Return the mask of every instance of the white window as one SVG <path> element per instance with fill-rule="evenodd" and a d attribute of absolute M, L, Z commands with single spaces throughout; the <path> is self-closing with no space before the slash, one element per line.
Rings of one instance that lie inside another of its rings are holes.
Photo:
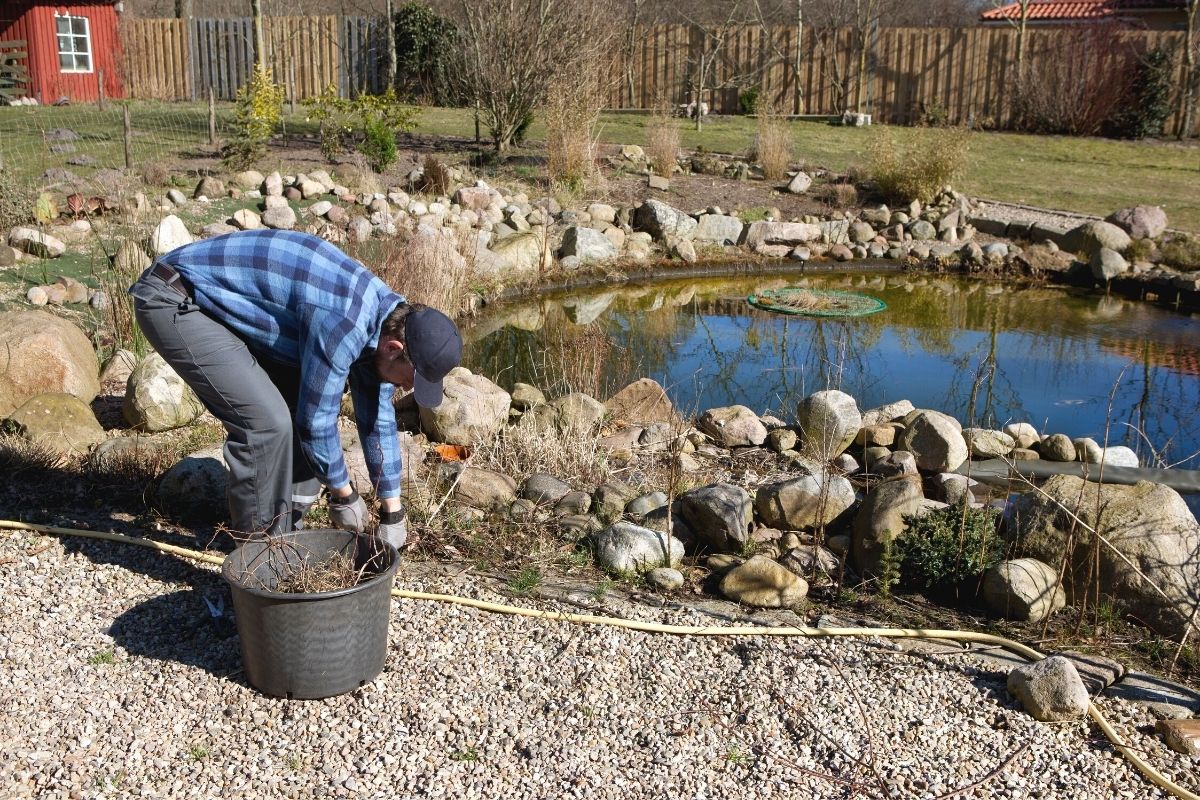
<path fill-rule="evenodd" d="M 56 16 L 56 29 L 60 68 L 60 72 L 88 73 L 92 72 L 92 52 L 88 18 L 80 16 L 65 16 Z"/>

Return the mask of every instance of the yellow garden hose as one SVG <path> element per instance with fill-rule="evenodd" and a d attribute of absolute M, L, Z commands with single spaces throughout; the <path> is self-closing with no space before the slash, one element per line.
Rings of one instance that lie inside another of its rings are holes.
<path fill-rule="evenodd" d="M 698 636 L 775 636 L 916 638 L 976 642 L 1001 647 L 1032 661 L 1041 660 L 1047 656 L 1032 648 L 1001 636 L 976 632 L 942 629 L 780 627 L 748 626 L 687 626 L 635 621 L 603 616 L 536 610 L 451 595 L 410 591 L 392 588 L 392 595 L 400 598 L 451 603 L 497 613 L 532 617 L 550 621 L 602 625 L 646 632 Z M 165 553 L 220 566 L 225 557 L 111 532 L 69 529 L 16 521 L 0 520 L 0 529 L 34 531 L 45 534 L 83 537 L 124 543 L 150 548 Z M 1163 790 L 1183 800 L 1200 800 L 1200 796 L 1174 783 L 1143 759 L 1128 746 L 1095 705 L 1089 701 L 1088 713 L 1113 746 L 1148 779 Z"/>

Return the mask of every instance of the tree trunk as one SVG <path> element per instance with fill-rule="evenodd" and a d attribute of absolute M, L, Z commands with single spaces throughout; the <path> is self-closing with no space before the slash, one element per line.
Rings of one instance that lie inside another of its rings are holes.
<path fill-rule="evenodd" d="M 255 47 L 255 63 L 261 65 L 265 68 L 267 56 L 266 49 L 261 0 L 251 0 L 251 6 Z"/>
<path fill-rule="evenodd" d="M 803 52 L 803 0 L 796 0 L 797 14 L 797 44 L 796 57 L 794 67 L 795 93 L 795 114 L 805 114 L 803 89 L 801 83 Z"/>
<path fill-rule="evenodd" d="M 386 88 L 394 88 L 396 84 L 397 72 L 397 60 L 395 30 L 395 22 L 393 14 L 393 0 L 386 0 L 385 7 L 385 36 L 386 58 Z"/>
<path fill-rule="evenodd" d="M 1180 118 L 1177 137 L 1181 141 L 1190 136 L 1194 125 L 1197 88 L 1200 83 L 1200 70 L 1196 63 L 1196 34 L 1197 10 L 1200 6 L 1200 0 L 1191 0 L 1188 9 L 1188 15 L 1185 33 L 1183 83 L 1180 94 Z"/>
<path fill-rule="evenodd" d="M 1023 79 L 1024 75 L 1024 68 L 1025 50 L 1028 16 L 1032 0 L 1021 0 L 1020 15 L 1020 20 L 1018 28 L 1017 51 L 1016 58 L 1018 79 Z"/>

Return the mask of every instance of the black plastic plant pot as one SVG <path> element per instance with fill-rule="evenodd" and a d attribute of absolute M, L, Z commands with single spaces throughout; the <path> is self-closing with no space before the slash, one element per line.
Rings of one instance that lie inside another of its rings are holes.
<path fill-rule="evenodd" d="M 398 552 L 391 545 L 339 530 L 325 529 L 290 532 L 269 540 L 255 540 L 243 544 L 225 558 L 221 572 L 231 588 L 245 674 L 249 683 L 264 694 L 299 699 L 318 699 L 345 693 L 371 682 L 382 670 L 386 655 L 390 609 L 390 592 L 398 564 Z M 339 551 L 371 576 L 349 589 L 305 594 L 274 591 L 274 587 L 300 563 L 320 564 Z"/>

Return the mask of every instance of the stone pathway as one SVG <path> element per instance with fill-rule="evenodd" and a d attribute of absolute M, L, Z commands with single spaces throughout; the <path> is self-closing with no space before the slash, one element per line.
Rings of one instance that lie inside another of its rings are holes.
<path fill-rule="evenodd" d="M 928 798 L 987 779 L 961 796 L 977 798 L 1163 798 L 1083 723 L 1039 724 L 1017 709 L 1004 690 L 1005 673 L 986 661 L 939 645 L 909 652 L 890 642 L 676 637 L 503 616 L 451 605 L 394 600 L 388 661 L 384 674 L 364 690 L 324 701 L 292 702 L 263 697 L 244 684 L 233 621 L 209 616 L 205 602 L 228 597 L 216 570 L 123 545 L 5 531 L 0 538 L 0 711 L 0 781 L 6 797 L 361 798 L 494 797 L 682 798 L 845 797 L 853 784 L 867 797 Z M 497 601 L 692 625 L 724 623 L 696 610 L 658 608 L 567 589 L 562 601 L 509 599 L 475 575 L 402 568 L 401 587 L 474 596 Z M 1138 731 L 1152 721 L 1144 707 L 1109 699 L 1102 703 L 1125 734 L 1179 780 L 1193 771 L 1184 759 Z"/>

